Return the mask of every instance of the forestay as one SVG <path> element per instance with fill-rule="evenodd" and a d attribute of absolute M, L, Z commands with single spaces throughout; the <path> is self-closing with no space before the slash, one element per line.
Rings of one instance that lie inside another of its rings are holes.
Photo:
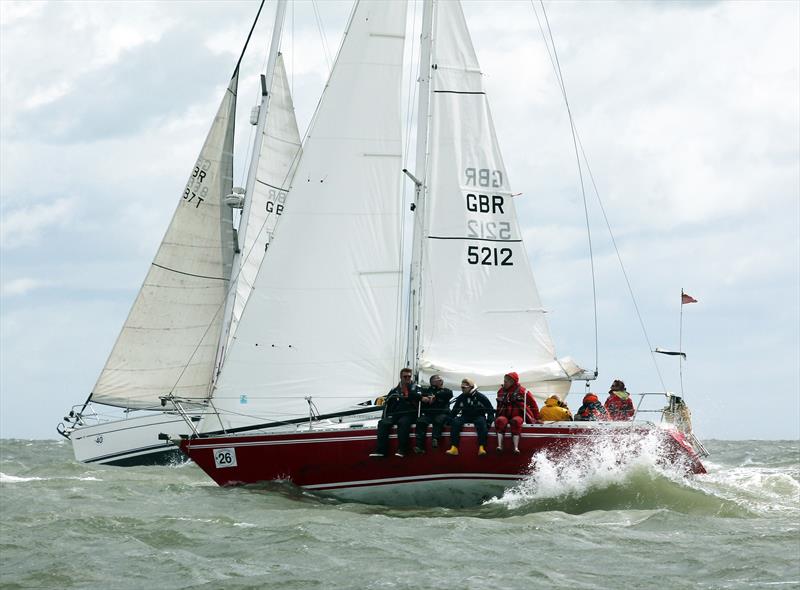
<path fill-rule="evenodd" d="M 433 38 L 433 87 L 430 141 L 430 162 L 422 268 L 422 315 L 419 362 L 421 379 L 439 372 L 449 383 L 457 383 L 464 377 L 472 377 L 479 386 L 498 387 L 509 370 L 519 372 L 522 381 L 539 393 L 569 390 L 569 376 L 580 371 L 569 358 L 558 361 L 519 228 L 509 180 L 500 151 L 477 59 L 459 2 L 437 2 Z"/>
<path fill-rule="evenodd" d="M 399 101 L 405 26 L 406 2 L 379 3 L 359 2 L 356 6 L 307 139 L 291 189 L 291 204 L 283 211 L 236 331 L 214 393 L 214 405 L 220 416 L 209 417 L 200 427 L 205 431 L 300 418 L 310 415 L 306 397 L 311 395 L 318 412 L 326 413 L 381 394 L 396 376 L 399 314 L 401 211 L 401 122 Z"/>
<path fill-rule="evenodd" d="M 231 324 L 228 339 L 229 344 L 235 332 L 277 222 L 285 208 L 290 184 L 299 161 L 301 145 L 292 99 L 282 56 L 278 55 L 270 93 L 269 109 L 261 141 L 261 146 L 253 192 L 245 198 L 250 199 L 245 227 L 240 228 L 241 265 L 236 280 Z"/>
<path fill-rule="evenodd" d="M 166 233 L 115 344 L 94 388 L 90 399 L 100 403 L 130 408 L 160 407 L 159 397 L 172 392 L 184 398 L 206 399 L 209 393 L 221 327 L 222 313 L 230 278 L 233 253 L 232 212 L 223 199 L 232 191 L 234 117 L 238 79 L 238 68 L 229 85 Z"/>

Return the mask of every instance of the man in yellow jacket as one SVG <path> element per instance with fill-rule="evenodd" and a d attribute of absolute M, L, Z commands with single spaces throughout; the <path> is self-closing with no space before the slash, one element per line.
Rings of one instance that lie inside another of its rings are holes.
<path fill-rule="evenodd" d="M 558 395 L 554 394 L 545 400 L 545 405 L 540 411 L 540 420 L 544 422 L 549 421 L 572 421 L 572 416 L 565 404 L 562 403 Z"/>

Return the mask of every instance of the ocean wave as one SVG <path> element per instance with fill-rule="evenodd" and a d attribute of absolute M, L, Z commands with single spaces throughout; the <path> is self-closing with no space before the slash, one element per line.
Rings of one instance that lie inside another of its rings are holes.
<path fill-rule="evenodd" d="M 721 494 L 716 494 L 712 488 L 694 484 L 706 476 L 689 476 L 685 465 L 665 455 L 663 440 L 658 431 L 622 440 L 612 437 L 601 437 L 588 444 L 572 448 L 565 453 L 554 455 L 543 451 L 533 456 L 528 476 L 501 497 L 489 500 L 486 505 L 500 507 L 515 512 L 560 511 L 573 514 L 579 514 L 596 510 L 667 509 L 684 513 L 716 514 L 722 516 L 746 516 L 748 507 Z"/>
<path fill-rule="evenodd" d="M 749 463 L 739 467 L 727 468 L 708 462 L 709 473 L 705 476 L 694 480 L 689 484 L 694 488 L 735 503 L 753 513 L 800 513 L 800 468 L 782 468 L 758 466 Z"/>
<path fill-rule="evenodd" d="M 74 477 L 38 477 L 34 476 L 30 477 L 23 477 L 10 475 L 0 472 L 0 483 L 22 483 L 34 481 L 72 480 L 83 481 L 103 481 L 100 479 L 92 476 Z"/>

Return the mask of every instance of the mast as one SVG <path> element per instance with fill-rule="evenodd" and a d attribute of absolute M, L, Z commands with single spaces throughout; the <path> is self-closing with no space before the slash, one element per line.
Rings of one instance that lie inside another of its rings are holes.
<path fill-rule="evenodd" d="M 422 26 L 420 37 L 419 95 L 416 147 L 416 176 L 404 169 L 415 185 L 415 199 L 411 209 L 415 212 L 413 234 L 412 257 L 410 271 L 409 316 L 408 337 L 407 366 L 411 368 L 416 379 L 418 375 L 418 368 L 420 336 L 420 327 L 422 315 L 421 300 L 422 272 L 422 244 L 425 238 L 425 200 L 427 189 L 427 167 L 430 99 L 432 66 L 431 61 L 434 0 L 423 0 L 423 9 Z"/>
<path fill-rule="evenodd" d="M 276 10 L 272 36 L 265 73 L 261 75 L 261 101 L 258 107 L 258 117 L 254 144 L 249 165 L 244 202 L 239 226 L 240 234 L 238 238 L 238 243 L 244 243 L 252 201 L 251 197 L 254 191 L 262 143 L 261 139 L 265 128 L 271 95 L 268 89 L 271 89 L 279 49 L 286 9 L 286 0 L 277 0 Z M 214 375 L 214 383 L 221 370 L 226 346 L 233 317 L 233 303 L 237 295 L 236 279 L 241 271 L 242 255 L 238 247 L 234 257 L 233 266 L 234 272 L 227 295 L 224 313 L 224 325 L 220 335 L 217 356 L 217 365 Z M 244 255 L 245 259 L 249 253 L 245 251 Z"/>
<path fill-rule="evenodd" d="M 278 0 L 271 42 L 265 74 L 261 78 L 261 86 L 262 96 L 259 108 L 254 147 L 250 162 L 245 193 L 245 201 L 242 213 L 242 221 L 240 225 L 243 230 L 240 241 L 244 242 L 245 233 L 247 228 L 246 222 L 249 215 L 251 199 L 249 198 L 253 192 L 256 180 L 256 175 L 261 148 L 261 138 L 265 128 L 271 95 L 267 89 L 271 89 L 279 48 L 286 8 L 286 0 Z"/>

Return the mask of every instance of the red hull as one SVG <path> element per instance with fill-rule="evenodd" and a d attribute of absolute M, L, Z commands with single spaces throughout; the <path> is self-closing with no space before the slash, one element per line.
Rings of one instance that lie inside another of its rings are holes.
<path fill-rule="evenodd" d="M 532 456 L 543 451 L 554 457 L 565 454 L 578 445 L 592 445 L 602 437 L 622 446 L 634 444 L 644 436 L 658 436 L 659 460 L 670 464 L 682 462 L 687 472 L 706 473 L 696 453 L 679 432 L 644 424 L 596 423 L 562 423 L 525 426 L 520 443 L 521 454 L 513 455 L 511 440 L 506 440 L 504 453 L 496 453 L 496 435 L 490 431 L 488 456 L 478 457 L 476 433 L 469 427 L 462 434 L 460 454 L 454 458 L 444 453 L 449 446 L 449 437 L 445 434 L 439 449 L 430 449 L 430 432 L 427 439 L 428 453 L 398 458 L 391 454 L 385 458 L 372 458 L 368 455 L 375 447 L 376 433 L 374 428 L 357 428 L 274 434 L 234 435 L 182 440 L 179 447 L 220 486 L 249 484 L 272 481 L 287 481 L 310 490 L 363 501 L 385 503 L 439 503 L 434 492 L 440 492 L 450 503 L 469 504 L 500 493 L 530 472 Z M 396 438 L 393 434 L 392 454 L 395 450 Z"/>

